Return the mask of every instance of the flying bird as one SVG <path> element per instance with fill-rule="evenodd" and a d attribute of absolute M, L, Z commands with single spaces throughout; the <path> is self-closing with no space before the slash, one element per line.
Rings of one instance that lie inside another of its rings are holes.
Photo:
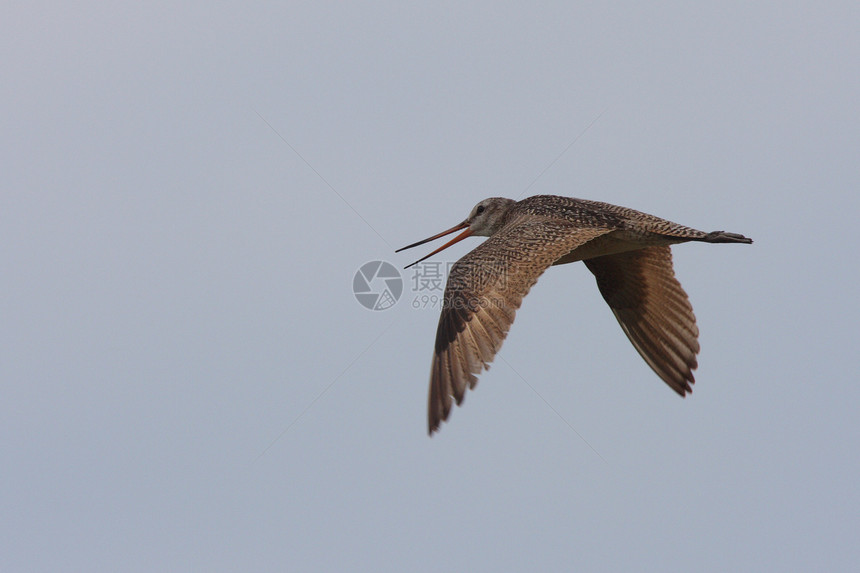
<path fill-rule="evenodd" d="M 548 267 L 582 260 L 596 278 L 599 289 L 631 343 L 656 374 L 682 397 L 691 392 L 699 348 L 697 323 L 687 296 L 674 274 L 670 245 L 692 241 L 711 243 L 753 243 L 743 235 L 719 231 L 706 233 L 628 208 L 599 202 L 544 194 L 519 201 L 505 198 L 488 198 L 478 203 L 463 222 L 438 234 L 395 251 L 410 249 L 463 229 L 458 236 L 405 268 L 409 268 L 469 236 L 490 237 L 455 263 L 450 271 L 437 330 L 430 379 L 427 427 L 431 436 L 449 416 L 453 402 L 461 405 L 467 388 L 475 388 L 480 374 L 498 353 L 524 297 Z"/>

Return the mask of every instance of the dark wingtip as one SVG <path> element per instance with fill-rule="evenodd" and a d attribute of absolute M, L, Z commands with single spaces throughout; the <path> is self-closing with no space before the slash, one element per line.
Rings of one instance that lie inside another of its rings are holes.
<path fill-rule="evenodd" d="M 436 432 L 437 434 L 441 427 L 441 420 L 430 420 L 428 426 L 428 436 L 432 438 Z"/>

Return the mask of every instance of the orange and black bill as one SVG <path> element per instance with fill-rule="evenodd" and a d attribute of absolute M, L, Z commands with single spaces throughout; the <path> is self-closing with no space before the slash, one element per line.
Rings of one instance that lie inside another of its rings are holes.
<path fill-rule="evenodd" d="M 403 268 L 408 268 L 434 255 L 456 243 L 470 236 L 472 232 L 467 222 L 463 222 L 447 230 L 423 240 L 399 249 L 394 252 L 398 252 L 415 247 L 445 236 L 462 229 L 467 229 L 453 239 L 427 255 Z"/>

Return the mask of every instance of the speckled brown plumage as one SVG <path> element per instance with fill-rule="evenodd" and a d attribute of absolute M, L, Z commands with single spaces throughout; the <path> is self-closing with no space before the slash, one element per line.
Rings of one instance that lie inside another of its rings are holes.
<path fill-rule="evenodd" d="M 634 210 L 605 203 L 555 196 L 536 196 L 518 202 L 496 197 L 478 203 L 464 222 L 450 230 L 405 248 L 413 247 L 462 228 L 467 231 L 430 255 L 471 234 L 490 238 L 455 263 L 449 275 L 437 331 L 430 381 L 428 424 L 431 435 L 448 418 L 453 401 L 461 405 L 467 388 L 475 388 L 478 373 L 487 368 L 504 341 L 522 299 L 549 266 L 583 260 L 596 279 L 601 293 L 635 348 L 659 377 L 681 396 L 691 391 L 699 348 L 696 321 L 685 291 L 674 276 L 669 245 L 690 241 L 752 243 L 750 239 L 736 234 L 721 232 L 706 233 Z"/>

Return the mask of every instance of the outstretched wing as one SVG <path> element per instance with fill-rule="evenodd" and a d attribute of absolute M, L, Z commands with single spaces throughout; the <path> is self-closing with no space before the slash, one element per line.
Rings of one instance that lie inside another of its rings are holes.
<path fill-rule="evenodd" d="M 682 396 L 691 391 L 694 380 L 692 372 L 697 366 L 696 356 L 700 348 L 697 340 L 698 330 L 692 308 L 687 295 L 674 275 L 671 252 L 669 246 L 658 246 L 588 259 L 583 262 L 595 276 L 600 291 L 627 336 L 639 353 L 654 371 L 674 390 Z"/>
<path fill-rule="evenodd" d="M 459 260 L 451 269 L 445 291 L 443 307 L 438 326 L 430 382 L 428 413 L 429 433 L 433 433 L 449 415 L 453 399 L 458 405 L 462 403 L 467 388 L 475 388 L 478 373 L 487 368 L 502 345 L 523 298 L 545 270 L 554 262 L 574 249 L 613 229 L 583 228 L 563 220 L 530 218 L 519 221 L 514 221 Z"/>

